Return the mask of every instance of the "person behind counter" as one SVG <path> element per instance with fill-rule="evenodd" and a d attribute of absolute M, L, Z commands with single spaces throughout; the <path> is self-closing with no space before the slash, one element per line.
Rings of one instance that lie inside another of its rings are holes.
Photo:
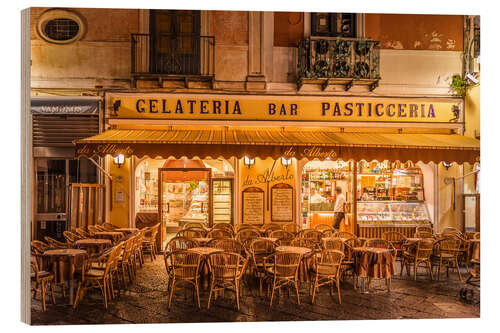
<path fill-rule="evenodd" d="M 334 209 L 334 220 L 333 224 L 334 228 L 338 230 L 340 226 L 340 222 L 345 218 L 345 209 L 346 199 L 340 187 L 336 187 L 335 189 L 336 195 L 337 193 Z"/>

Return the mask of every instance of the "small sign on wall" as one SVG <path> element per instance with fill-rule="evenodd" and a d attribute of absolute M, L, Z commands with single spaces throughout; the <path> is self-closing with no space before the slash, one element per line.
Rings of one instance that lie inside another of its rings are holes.
<path fill-rule="evenodd" d="M 115 202 L 125 202 L 125 195 L 124 191 L 120 190 L 119 190 L 115 192 Z"/>

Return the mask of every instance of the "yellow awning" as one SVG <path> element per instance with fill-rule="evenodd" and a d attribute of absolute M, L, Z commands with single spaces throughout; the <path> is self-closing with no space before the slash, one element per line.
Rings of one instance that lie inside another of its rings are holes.
<path fill-rule="evenodd" d="M 277 129 L 217 129 L 112 129 L 92 137 L 75 141 L 77 155 L 94 156 L 114 155 L 120 153 L 127 155 L 158 157 L 216 158 L 220 157 L 227 158 L 234 156 L 240 158 L 244 156 L 264 158 L 286 156 L 298 158 L 319 159 L 331 158 L 365 160 L 433 161 L 466 162 L 473 163 L 479 159 L 480 151 L 480 144 L 479 140 L 455 134 L 416 134 L 372 133 L 347 133 L 316 129 L 285 131 Z"/>

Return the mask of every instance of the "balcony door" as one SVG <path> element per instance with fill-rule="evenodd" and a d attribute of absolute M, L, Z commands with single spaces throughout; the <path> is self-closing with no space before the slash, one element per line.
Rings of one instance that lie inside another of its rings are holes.
<path fill-rule="evenodd" d="M 200 75 L 200 11 L 186 10 L 151 10 L 150 15 L 151 49 L 151 73 L 164 74 Z"/>

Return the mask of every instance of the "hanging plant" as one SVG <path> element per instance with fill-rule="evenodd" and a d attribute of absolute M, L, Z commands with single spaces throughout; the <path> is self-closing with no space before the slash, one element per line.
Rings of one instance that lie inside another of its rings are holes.
<path fill-rule="evenodd" d="M 357 62 L 354 67 L 354 76 L 358 78 L 366 78 L 368 77 L 370 72 L 369 65 L 365 62 Z"/>
<path fill-rule="evenodd" d="M 327 53 L 329 45 L 328 40 L 318 40 L 316 43 L 316 53 L 322 55 Z"/>
<path fill-rule="evenodd" d="M 337 77 L 348 77 L 348 75 L 350 68 L 349 64 L 345 61 L 336 61 L 334 67 L 334 76 Z"/>
<path fill-rule="evenodd" d="M 346 58 L 350 56 L 351 52 L 350 42 L 345 40 L 337 39 L 334 45 L 335 57 L 338 59 Z"/>
<path fill-rule="evenodd" d="M 466 80 L 462 79 L 460 75 L 454 75 L 452 79 L 452 81 L 450 85 L 450 91 L 454 97 L 465 97 L 468 86 L 468 84 Z"/>
<path fill-rule="evenodd" d="M 361 40 L 355 43 L 355 45 L 354 50 L 355 48 L 355 53 L 360 56 L 366 56 L 368 53 L 370 49 L 370 45 L 369 41 L 363 40 Z"/>
<path fill-rule="evenodd" d="M 313 67 L 313 71 L 316 77 L 328 77 L 329 69 L 329 61 L 327 60 L 317 60 L 314 65 Z"/>

